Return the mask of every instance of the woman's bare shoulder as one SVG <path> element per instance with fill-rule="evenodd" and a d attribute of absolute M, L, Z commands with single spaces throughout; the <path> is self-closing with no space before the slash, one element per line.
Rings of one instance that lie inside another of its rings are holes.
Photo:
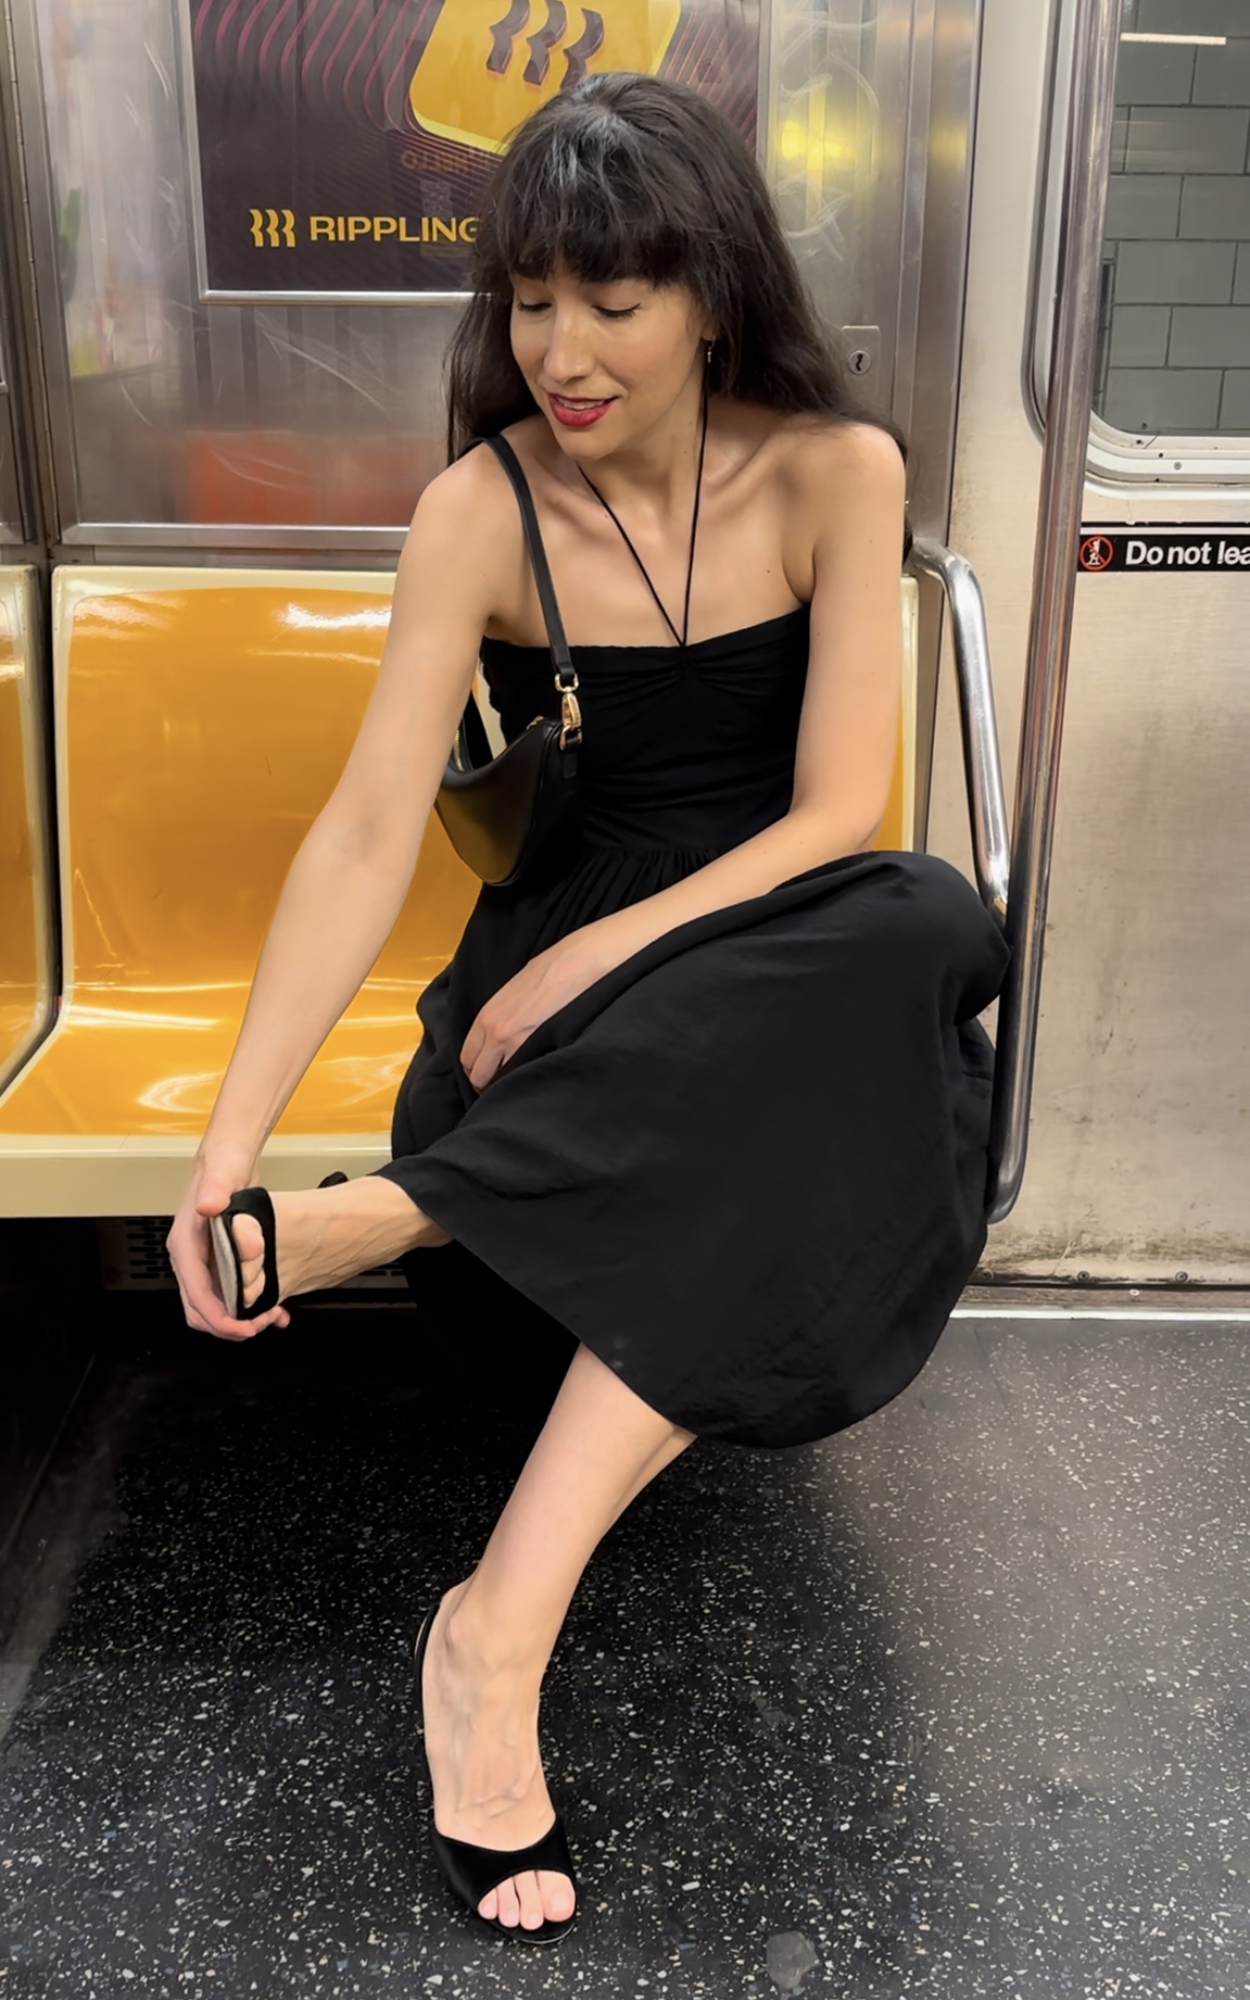
<path fill-rule="evenodd" d="M 481 446 L 463 454 L 427 483 L 418 499 L 411 526 L 431 534 L 471 532 L 478 535 L 492 534 L 502 526 L 509 507 L 516 513 L 507 478 L 494 453 Z"/>
<path fill-rule="evenodd" d="M 901 449 L 889 431 L 871 421 L 859 418 L 801 414 L 780 419 L 775 442 L 778 466 L 799 490 L 854 498 L 869 489 L 885 497 L 902 494 L 905 484 L 905 465 Z"/>
<path fill-rule="evenodd" d="M 826 508 L 830 502 L 880 495 L 887 501 L 901 497 L 906 483 L 903 453 L 888 431 L 869 420 L 817 412 L 787 413 L 725 399 L 720 412 L 720 432 L 743 470 L 749 469 L 753 483 L 762 480 L 788 506 L 816 501 Z"/>
<path fill-rule="evenodd" d="M 518 509 L 505 472 L 490 449 L 476 448 L 459 458 L 426 484 L 417 502 L 399 562 L 391 627 L 406 635 L 443 626 L 472 627 L 476 639 L 515 598 L 525 559 Z"/>
<path fill-rule="evenodd" d="M 872 422 L 817 413 L 789 415 L 769 412 L 770 422 L 762 432 L 758 463 L 762 486 L 780 534 L 783 566 L 792 591 L 801 602 L 812 601 L 819 569 L 831 550 L 849 561 L 876 541 L 903 549 L 906 477 L 902 452 L 890 433 Z"/>

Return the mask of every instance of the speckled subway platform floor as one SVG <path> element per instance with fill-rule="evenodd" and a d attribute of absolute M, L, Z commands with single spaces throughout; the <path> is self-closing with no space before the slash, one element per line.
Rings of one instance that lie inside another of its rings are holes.
<path fill-rule="evenodd" d="M 920 1383 L 887 1412 L 842 1438 L 777 1454 L 696 1445 L 652 1486 L 601 1546 L 575 1601 L 546 1683 L 542 1741 L 584 1875 L 582 1922 L 558 1948 L 528 1952 L 481 1934 L 445 1892 L 428 1850 L 409 1658 L 418 1612 L 473 1563 L 541 1417 L 422 1391 L 378 1367 L 354 1339 L 307 1362 L 294 1342 L 120 1366 L 62 1456 L 46 1505 L 61 1525 L 7 1664 L 17 1705 L 0 1750 L 0 2000 L 394 1995 L 446 2000 L 549 1994 L 679 2000 L 790 1993 L 855 2000 L 1244 1995 L 1250 1992 L 1250 1702 L 1244 1580 L 1250 1570 L 1250 1344 L 1244 1326 L 1002 1324 L 956 1322 Z"/>

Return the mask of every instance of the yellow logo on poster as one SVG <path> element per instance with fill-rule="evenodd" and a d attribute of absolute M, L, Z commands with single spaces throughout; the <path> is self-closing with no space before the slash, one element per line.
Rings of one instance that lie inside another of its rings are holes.
<path fill-rule="evenodd" d="M 410 86 L 410 107 L 421 126 L 432 134 L 498 153 L 515 127 L 540 105 L 593 70 L 656 74 L 680 19 L 680 0 L 601 0 L 595 9 L 567 0 L 445 0 Z"/>

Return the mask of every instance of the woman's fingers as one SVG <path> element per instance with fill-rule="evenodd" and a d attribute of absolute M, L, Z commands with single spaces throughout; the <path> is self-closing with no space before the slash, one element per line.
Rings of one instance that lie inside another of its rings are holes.
<path fill-rule="evenodd" d="M 572 955 L 569 940 L 538 955 L 491 997 L 472 1024 L 461 1048 L 461 1064 L 473 1088 L 481 1090 L 541 1024 L 581 992 L 606 969 L 593 957 Z"/>
<path fill-rule="evenodd" d="M 221 1177 L 207 1172 L 198 1184 L 194 1209 L 196 1216 L 207 1218 L 223 1213 L 235 1191 Z"/>
<path fill-rule="evenodd" d="M 228 1316 L 216 1284 L 215 1262 L 210 1242 L 209 1219 L 224 1212 L 234 1191 L 216 1176 L 208 1174 L 189 1192 L 167 1238 L 167 1247 L 180 1292 L 185 1317 L 189 1326 L 217 1337 L 237 1341 L 249 1340 L 272 1325 L 289 1326 L 289 1313 L 280 1305 L 254 1321 L 241 1321 Z"/>
<path fill-rule="evenodd" d="M 487 1042 L 481 1049 L 476 1059 L 462 1060 L 471 1085 L 479 1092 L 490 1082 L 513 1052 L 507 1045 L 496 1042 Z"/>
<path fill-rule="evenodd" d="M 273 1325 L 284 1327 L 290 1324 L 290 1313 L 281 1305 L 254 1320 L 244 1321 L 229 1317 L 205 1264 L 187 1273 L 185 1264 L 182 1273 L 176 1270 L 185 1315 L 189 1325 L 216 1337 L 237 1341 L 249 1340 Z"/>
<path fill-rule="evenodd" d="M 166 1240 L 166 1246 L 186 1311 L 202 1315 L 215 1296 L 210 1275 L 210 1255 L 207 1223 L 193 1213 L 188 1214 L 185 1205 L 174 1220 Z"/>
<path fill-rule="evenodd" d="M 479 1091 L 491 1081 L 498 1071 L 519 1049 L 537 1024 L 513 1024 L 506 1028 L 493 1022 L 490 1017 L 491 1002 L 479 1015 L 468 1032 L 461 1049 L 461 1064 L 472 1086 Z"/>
<path fill-rule="evenodd" d="M 471 1085 L 480 1091 L 498 1066 L 501 1059 L 498 1053 L 491 1059 L 491 1040 L 479 1014 L 465 1039 L 461 1052 L 461 1064 Z"/>
<path fill-rule="evenodd" d="M 222 1337 L 249 1338 L 256 1329 L 249 1324 L 232 1322 L 227 1316 L 215 1283 L 215 1268 L 209 1243 L 208 1221 L 197 1213 L 184 1211 L 176 1218 L 167 1240 L 167 1247 L 179 1288 L 185 1317 L 191 1327 Z M 215 1206 L 210 1213 L 220 1213 Z"/>

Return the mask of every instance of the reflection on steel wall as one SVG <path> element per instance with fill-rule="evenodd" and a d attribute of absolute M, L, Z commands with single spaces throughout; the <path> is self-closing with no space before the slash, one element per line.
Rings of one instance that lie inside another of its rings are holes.
<path fill-rule="evenodd" d="M 458 302 L 225 304 L 201 299 L 196 261 L 183 36 L 197 21 L 177 0 L 12 0 L 62 535 L 68 543 L 314 548 L 320 551 L 394 550 L 422 485 L 443 463 L 440 370 Z M 908 420 L 914 384 L 935 19 L 959 8 L 901 0 L 777 0 L 760 66 L 767 80 L 761 144 L 810 287 L 832 324 L 856 326 L 870 393 Z M 334 0 L 196 0 L 197 13 L 253 79 L 300 78 L 300 88 L 332 93 L 347 121 L 421 113 L 397 97 L 406 15 L 396 0 L 366 0 L 379 25 L 351 75 L 332 49 L 366 5 L 334 12 Z M 722 72 L 731 81 L 723 106 L 745 131 L 753 119 L 757 86 L 724 53 L 741 46 L 748 13 L 729 0 L 688 0 L 664 56 L 713 91 Z M 297 43 L 282 26 L 298 18 L 306 24 Z"/>
<path fill-rule="evenodd" d="M 837 323 L 881 326 L 889 316 L 888 293 L 878 281 L 896 266 L 901 217 L 898 184 L 908 76 L 909 37 L 890 36 L 890 0 L 879 9 L 860 0 L 838 0 L 829 8 L 816 10 L 802 0 L 779 0 L 772 15 L 768 173 L 786 231 L 808 285 L 827 318 Z"/>
<path fill-rule="evenodd" d="M 28 0 L 17 18 L 21 100 L 32 172 L 31 194 L 60 511 L 65 539 L 102 543 L 239 540 L 238 525 L 266 543 L 360 544 L 352 529 L 390 529 L 407 521 L 421 486 L 442 464 L 438 374 L 455 308 L 433 305 L 388 313 L 339 307 L 249 309 L 201 304 L 195 276 L 175 5 L 169 0 Z M 47 156 L 32 139 L 43 127 Z"/>

